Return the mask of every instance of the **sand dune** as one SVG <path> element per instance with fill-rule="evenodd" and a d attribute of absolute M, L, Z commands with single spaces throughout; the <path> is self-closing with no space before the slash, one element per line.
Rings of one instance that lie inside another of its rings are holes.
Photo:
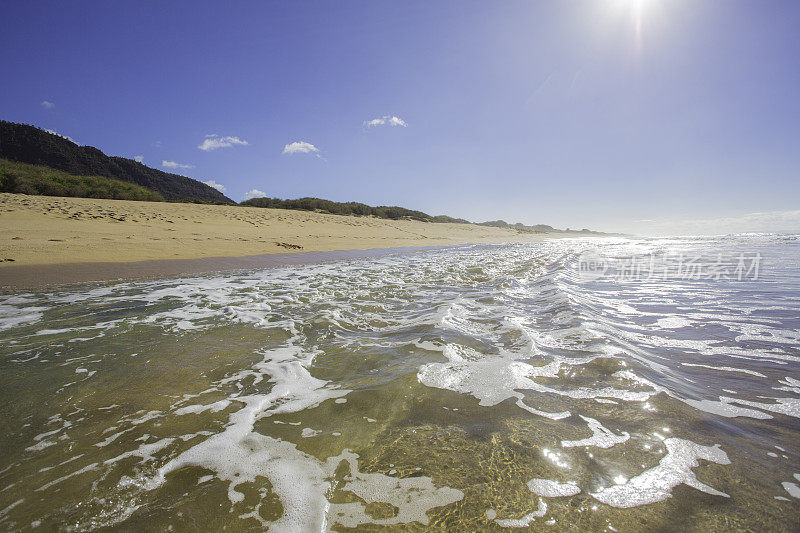
<path fill-rule="evenodd" d="M 442 224 L 334 215 L 308 212 L 246 207 L 32 196 L 1 193 L 0 198 L 0 268 L 11 265 L 35 265 L 98 262 L 129 262 L 150 260 L 245 256 L 296 251 L 320 251 L 459 244 L 542 240 L 546 235 L 523 233 L 512 230 L 463 224 Z"/>

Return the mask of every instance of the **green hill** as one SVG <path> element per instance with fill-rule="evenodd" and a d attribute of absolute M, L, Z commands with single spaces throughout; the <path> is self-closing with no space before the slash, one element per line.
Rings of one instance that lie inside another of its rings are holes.
<path fill-rule="evenodd" d="M 370 216 L 388 219 L 409 219 L 427 222 L 445 222 L 470 223 L 466 220 L 453 218 L 442 215 L 434 217 L 423 212 L 395 206 L 381 206 L 375 207 L 356 202 L 337 202 L 311 197 L 289 200 L 284 200 L 277 198 L 269 198 L 263 197 L 243 201 L 240 205 L 269 208 L 314 211 L 319 212 L 343 215 Z"/>
<path fill-rule="evenodd" d="M 102 176 L 87 176 L 75 175 L 44 166 L 15 162 L 0 158 L 0 192 L 36 195 L 117 199 L 122 200 L 165 201 L 159 193 L 134 184 Z"/>
<path fill-rule="evenodd" d="M 88 146 L 81 146 L 63 137 L 33 126 L 0 120 L 0 157 L 16 162 L 47 166 L 77 176 L 100 176 L 134 184 L 156 192 L 166 201 L 197 201 L 213 203 L 235 203 L 215 189 L 199 181 L 183 176 L 164 172 L 127 158 L 108 156 L 96 148 Z"/>

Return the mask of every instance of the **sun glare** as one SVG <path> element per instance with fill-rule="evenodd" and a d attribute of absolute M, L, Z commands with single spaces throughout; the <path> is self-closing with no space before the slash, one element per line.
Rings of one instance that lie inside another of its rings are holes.
<path fill-rule="evenodd" d="M 613 3 L 617 9 L 627 13 L 633 25 L 634 32 L 637 51 L 641 51 L 644 20 L 647 12 L 658 0 L 614 0 Z"/>

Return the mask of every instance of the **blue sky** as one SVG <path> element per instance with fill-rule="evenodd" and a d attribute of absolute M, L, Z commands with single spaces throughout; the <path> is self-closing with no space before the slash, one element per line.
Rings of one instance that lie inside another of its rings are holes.
<path fill-rule="evenodd" d="M 719 220 L 742 220 L 743 229 L 800 229 L 800 23 L 800 1 L 660 0 L 530 1 L 484 2 L 40 2 L 8 2 L 3 9 L 0 118 L 45 127 L 113 155 L 142 156 L 144 163 L 161 169 L 165 160 L 192 167 L 171 170 L 224 185 L 228 196 L 240 201 L 253 188 L 275 197 L 316 196 L 335 200 L 397 205 L 476 220 L 501 219 L 566 227 L 646 232 L 653 227 L 694 219 L 711 228 Z M 227 147 L 200 150 L 207 138 Z M 367 125 L 385 116 L 384 124 Z"/>

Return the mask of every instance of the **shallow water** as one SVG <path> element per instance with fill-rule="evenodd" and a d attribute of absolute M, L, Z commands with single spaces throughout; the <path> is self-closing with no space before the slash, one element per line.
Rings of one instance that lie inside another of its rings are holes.
<path fill-rule="evenodd" d="M 487 530 L 521 526 L 547 530 L 729 529 L 796 530 L 800 517 L 800 245 L 797 236 L 742 235 L 723 238 L 554 240 L 536 244 L 469 247 L 346 262 L 142 282 L 99 284 L 0 296 L 0 528 L 12 530 L 35 528 L 83 530 L 106 527 L 135 531 L 160 529 L 309 530 L 360 528 Z M 762 256 L 757 279 L 697 279 L 671 275 L 649 277 L 588 273 L 581 267 L 587 254 L 607 261 L 650 256 L 726 258 L 742 253 Z"/>

